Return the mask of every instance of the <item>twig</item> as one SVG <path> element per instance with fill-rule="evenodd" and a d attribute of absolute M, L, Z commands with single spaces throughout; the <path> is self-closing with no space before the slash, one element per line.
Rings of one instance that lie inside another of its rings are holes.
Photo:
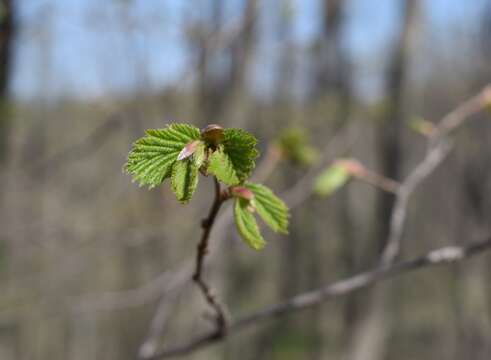
<path fill-rule="evenodd" d="M 151 302 L 163 295 L 171 292 L 182 287 L 188 280 L 193 264 L 190 258 L 186 263 L 182 264 L 181 271 L 173 272 L 164 272 L 144 285 L 134 289 L 110 292 L 89 296 L 77 301 L 71 306 L 71 310 L 76 313 L 103 311 L 112 311 L 142 306 Z"/>
<path fill-rule="evenodd" d="M 333 283 L 312 291 L 299 294 L 285 301 L 263 309 L 241 318 L 229 324 L 226 333 L 221 333 L 216 330 L 207 333 L 193 339 L 189 343 L 164 350 L 149 359 L 167 358 L 189 353 L 222 340 L 226 337 L 262 321 L 281 316 L 322 304 L 330 299 L 349 294 L 355 291 L 391 277 L 418 270 L 448 263 L 458 262 L 470 257 L 481 253 L 491 248 L 491 238 L 465 246 L 453 246 L 443 247 L 429 252 L 425 255 L 414 259 L 376 268 Z"/>
<path fill-rule="evenodd" d="M 421 163 L 410 173 L 402 183 L 397 190 L 395 203 L 391 215 L 389 237 L 380 259 L 380 264 L 385 265 L 393 262 L 400 252 L 402 238 L 405 220 L 407 216 L 407 211 L 409 199 L 417 186 L 428 177 L 445 158 L 451 150 L 452 146 L 448 136 L 451 132 L 463 124 L 471 116 L 479 112 L 491 102 L 491 85 L 488 85 L 476 95 L 461 104 L 456 108 L 442 118 L 435 128 L 429 140 L 428 147 L 425 157 Z"/>
<path fill-rule="evenodd" d="M 366 171 L 363 176 L 360 176 L 359 179 L 365 182 L 370 185 L 390 193 L 396 193 L 401 185 L 396 181 L 371 171 Z"/>
<path fill-rule="evenodd" d="M 463 103 L 453 111 L 447 114 L 439 123 L 436 128 L 432 133 L 430 138 L 432 143 L 438 142 L 438 139 L 440 139 L 462 125 L 468 117 L 480 111 L 487 105 L 491 103 L 491 84 L 487 84 L 479 93 Z"/>
<path fill-rule="evenodd" d="M 160 301 L 157 306 L 157 310 L 152 318 L 149 331 L 144 341 L 139 348 L 138 357 L 143 360 L 148 358 L 154 355 L 158 349 L 160 338 L 163 334 L 165 326 L 172 310 L 172 305 L 177 299 L 184 289 L 184 287 L 179 287 L 172 293 L 165 297 L 165 301 Z"/>
<path fill-rule="evenodd" d="M 266 154 L 260 165 L 252 176 L 251 181 L 257 182 L 261 183 L 266 181 L 277 166 L 281 159 L 281 154 L 278 148 L 274 145 L 269 145 L 267 149 Z"/>
<path fill-rule="evenodd" d="M 294 208 L 300 205 L 309 198 L 312 192 L 312 184 L 316 177 L 325 165 L 333 159 L 333 152 L 336 151 L 343 153 L 352 147 L 360 132 L 357 123 L 344 126 L 334 134 L 334 136 L 323 149 L 321 158 L 318 165 L 308 170 L 292 187 L 280 194 L 280 196 L 290 208 Z"/>
<path fill-rule="evenodd" d="M 108 119 L 92 131 L 84 140 L 57 153 L 49 159 L 34 165 L 34 173 L 39 174 L 51 175 L 56 171 L 60 169 L 62 165 L 66 164 L 90 155 L 99 149 L 104 144 L 111 134 L 116 134 L 115 130 L 118 130 L 122 126 L 124 118 L 119 113 L 110 116 Z"/>
<path fill-rule="evenodd" d="M 204 259 L 208 251 L 208 247 L 209 237 L 219 210 L 224 201 L 229 197 L 226 194 L 222 193 L 220 185 L 217 179 L 214 176 L 215 192 L 215 198 L 207 218 L 203 220 L 202 225 L 203 233 L 200 241 L 197 246 L 196 263 L 196 267 L 192 279 L 199 287 L 205 299 L 211 308 L 215 311 L 217 330 L 218 333 L 223 333 L 226 326 L 225 312 L 220 304 L 216 299 L 209 286 L 202 278 L 202 272 Z"/>

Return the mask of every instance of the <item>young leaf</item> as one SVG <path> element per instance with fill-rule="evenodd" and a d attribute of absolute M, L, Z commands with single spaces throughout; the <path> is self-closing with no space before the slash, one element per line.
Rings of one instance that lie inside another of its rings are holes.
<path fill-rule="evenodd" d="M 172 169 L 171 183 L 171 187 L 176 196 L 177 200 L 183 203 L 185 203 L 190 200 L 197 186 L 198 180 L 198 168 L 195 163 L 189 159 L 186 159 L 181 161 L 176 161 Z"/>
<path fill-rule="evenodd" d="M 286 129 L 282 130 L 278 139 L 276 142 L 277 147 L 280 149 L 282 156 L 295 164 L 302 166 L 309 166 L 316 162 L 319 154 L 316 149 L 309 144 L 307 132 L 303 128 L 297 127 L 287 127 Z"/>
<path fill-rule="evenodd" d="M 350 177 L 350 173 L 348 171 L 345 166 L 340 163 L 334 163 L 321 173 L 317 178 L 314 185 L 314 191 L 317 195 L 322 196 L 328 196 L 341 187 L 346 184 Z"/>
<path fill-rule="evenodd" d="M 408 124 L 410 128 L 411 129 L 420 134 L 424 136 L 430 137 L 436 130 L 434 124 L 429 121 L 419 117 L 414 117 L 416 118 L 411 119 Z"/>
<path fill-rule="evenodd" d="M 264 247 L 265 242 L 259 231 L 254 215 L 250 212 L 249 207 L 249 201 L 242 199 L 236 199 L 234 207 L 234 217 L 237 229 L 239 233 L 245 242 L 254 249 L 258 250 Z"/>
<path fill-rule="evenodd" d="M 205 154 L 206 150 L 205 145 L 204 143 L 200 141 L 196 147 L 195 151 L 193 155 L 193 160 L 195 164 L 198 169 L 202 166 L 205 160 Z"/>
<path fill-rule="evenodd" d="M 288 226 L 289 210 L 285 203 L 275 195 L 270 189 L 263 185 L 252 183 L 246 183 L 245 187 L 250 190 L 253 194 L 252 204 L 255 208 L 258 214 L 262 219 L 273 231 L 285 234 L 288 234 Z"/>
<path fill-rule="evenodd" d="M 228 185 L 236 185 L 240 182 L 238 178 L 232 162 L 228 154 L 225 153 L 222 148 L 218 148 L 209 158 L 209 164 L 207 169 L 209 173 L 215 175 L 217 179 Z"/>
<path fill-rule="evenodd" d="M 138 182 L 140 186 L 147 185 L 151 188 L 160 184 L 164 180 L 171 175 L 172 167 L 180 153 L 186 145 L 200 137 L 199 130 L 194 126 L 183 124 L 172 124 L 162 129 L 151 129 L 146 131 L 146 135 L 135 142 L 128 156 L 127 162 L 124 167 L 125 171 L 132 175 L 134 181 Z"/>
<path fill-rule="evenodd" d="M 238 178 L 240 182 L 241 182 L 248 178 L 255 165 L 255 160 L 258 155 L 258 151 L 255 148 L 257 141 L 252 135 L 245 131 L 240 129 L 224 129 L 222 143 L 224 147 L 224 153 L 229 157 Z"/>

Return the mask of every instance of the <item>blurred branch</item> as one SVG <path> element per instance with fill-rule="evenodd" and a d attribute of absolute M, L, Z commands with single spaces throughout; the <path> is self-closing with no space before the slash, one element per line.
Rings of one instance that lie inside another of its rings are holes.
<path fill-rule="evenodd" d="M 206 51 L 206 56 L 208 57 L 222 49 L 226 49 L 236 42 L 243 35 L 244 29 L 246 29 L 255 21 L 255 14 L 245 13 L 239 20 L 235 20 L 221 29 L 211 32 L 201 26 L 196 25 L 187 30 L 187 37 L 197 44 L 204 44 L 204 48 Z M 187 66 L 188 70 L 183 73 L 177 82 L 177 84 L 184 84 L 196 74 L 200 70 L 200 66 Z M 197 62 L 202 65 L 202 60 Z"/>
<path fill-rule="evenodd" d="M 293 208 L 297 207 L 310 197 L 313 182 L 323 167 L 328 163 L 333 160 L 333 152 L 345 153 L 354 144 L 359 134 L 359 129 L 358 124 L 354 123 L 343 126 L 336 132 L 331 140 L 327 144 L 322 151 L 320 160 L 317 166 L 311 167 L 292 187 L 281 194 L 280 195 L 289 207 Z"/>
<path fill-rule="evenodd" d="M 271 174 L 276 168 L 278 164 L 282 159 L 281 153 L 277 146 L 273 144 L 274 145 L 269 145 L 266 151 L 266 154 L 260 165 L 254 173 L 250 181 L 261 183 L 268 179 Z"/>
<path fill-rule="evenodd" d="M 366 183 L 380 189 L 390 193 L 396 193 L 400 185 L 397 181 L 386 177 L 375 172 L 371 170 L 366 167 L 356 159 L 346 158 L 348 159 L 341 159 L 337 160 L 334 164 L 340 166 L 346 170 L 349 174 Z"/>
<path fill-rule="evenodd" d="M 209 332 L 190 341 L 189 343 L 164 350 L 154 356 L 146 359 L 156 359 L 182 355 L 192 352 L 211 344 L 222 340 L 236 332 L 268 319 L 286 315 L 301 310 L 319 305 L 333 298 L 349 294 L 355 291 L 392 277 L 421 269 L 429 268 L 434 266 L 462 261 L 472 256 L 485 252 L 491 248 L 491 238 L 465 246 L 448 246 L 431 251 L 424 255 L 414 259 L 376 268 L 333 283 L 312 291 L 299 294 L 281 303 L 260 310 L 233 322 L 227 328 L 227 332 L 223 334 L 216 331 Z"/>
<path fill-rule="evenodd" d="M 170 272 L 164 272 L 148 283 L 138 288 L 124 291 L 117 291 L 104 293 L 86 297 L 76 302 L 72 309 L 75 312 L 118 310 L 145 305 L 154 300 L 165 293 L 169 293 L 178 288 L 188 281 L 192 266 L 192 259 L 181 265 L 180 271 Z"/>
<path fill-rule="evenodd" d="M 163 334 L 165 325 L 172 312 L 172 306 L 184 288 L 185 287 L 180 287 L 174 292 L 168 295 L 165 299 L 165 301 L 160 301 L 157 306 L 157 310 L 152 318 L 149 331 L 144 341 L 140 347 L 138 353 L 139 359 L 145 359 L 151 357 L 157 352 L 161 336 Z"/>
<path fill-rule="evenodd" d="M 63 165 L 90 155 L 97 151 L 107 140 L 111 134 L 115 134 L 115 130 L 119 129 L 123 122 L 123 117 L 120 113 L 112 115 L 104 122 L 90 133 L 88 137 L 82 141 L 57 153 L 49 159 L 34 166 L 33 170 L 34 174 L 51 174 L 59 169 Z"/>
<path fill-rule="evenodd" d="M 397 189 L 395 202 L 390 219 L 390 228 L 388 240 L 384 249 L 380 260 L 382 264 L 388 264 L 394 261 L 400 251 L 401 244 L 405 220 L 407 216 L 407 211 L 409 199 L 417 186 L 429 176 L 446 157 L 450 151 L 452 147 L 447 135 L 460 126 L 465 123 L 465 120 L 484 109 L 487 105 L 491 103 L 491 85 L 488 85 L 476 95 L 464 102 L 455 109 L 443 117 L 441 121 L 437 124 L 429 140 L 428 149 L 424 158 L 420 164 L 410 173 Z"/>

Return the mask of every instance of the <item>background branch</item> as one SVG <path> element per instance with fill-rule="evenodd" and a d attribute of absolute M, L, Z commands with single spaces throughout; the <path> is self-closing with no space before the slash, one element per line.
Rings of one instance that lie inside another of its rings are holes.
<path fill-rule="evenodd" d="M 299 294 L 285 301 L 263 309 L 241 318 L 229 324 L 227 328 L 227 333 L 220 333 L 215 330 L 195 338 L 188 343 L 161 351 L 149 359 L 166 358 L 189 353 L 221 340 L 228 336 L 262 321 L 285 315 L 321 304 L 330 299 L 349 294 L 357 290 L 394 276 L 443 264 L 457 262 L 491 249 L 491 237 L 487 239 L 467 246 L 454 246 L 444 247 L 431 251 L 424 255 L 414 259 L 376 268 L 333 283 L 312 291 Z"/>
<path fill-rule="evenodd" d="M 402 237 L 409 199 L 417 186 L 429 176 L 446 157 L 452 148 L 451 142 L 447 137 L 451 131 L 464 124 L 466 119 L 483 110 L 491 101 L 491 85 L 488 85 L 476 95 L 464 102 L 455 109 L 443 117 L 436 127 L 428 143 L 428 150 L 422 162 L 411 172 L 397 189 L 395 203 L 391 215 L 389 237 L 381 256 L 381 264 L 387 264 L 393 262 L 400 252 Z"/>

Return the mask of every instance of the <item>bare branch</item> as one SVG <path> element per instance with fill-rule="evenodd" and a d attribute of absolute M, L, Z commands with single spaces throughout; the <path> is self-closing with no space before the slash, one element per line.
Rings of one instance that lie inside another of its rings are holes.
<path fill-rule="evenodd" d="M 465 246 L 453 246 L 443 247 L 429 252 L 425 255 L 411 260 L 388 265 L 383 265 L 372 270 L 363 272 L 343 280 L 335 282 L 315 290 L 297 295 L 281 303 L 273 305 L 241 318 L 229 324 L 226 333 L 221 333 L 215 330 L 204 334 L 185 344 L 162 351 L 146 360 L 165 358 L 187 354 L 219 341 L 241 330 L 263 321 L 322 304 L 330 299 L 349 294 L 355 291 L 395 276 L 422 269 L 444 264 L 458 262 L 491 249 L 491 237 L 485 240 Z"/>
<path fill-rule="evenodd" d="M 396 193 L 396 198 L 390 221 L 390 230 L 388 240 L 382 254 L 380 262 L 385 265 L 393 262 L 400 252 L 402 238 L 405 220 L 407 215 L 407 209 L 409 200 L 416 187 L 427 178 L 446 157 L 450 151 L 452 147 L 447 135 L 458 127 L 465 123 L 465 120 L 484 109 L 491 101 L 491 85 L 487 85 L 483 90 L 460 105 L 455 109 L 442 118 L 442 119 L 435 128 L 429 141 L 428 150 L 423 160 L 406 178 L 399 187 Z"/>
<path fill-rule="evenodd" d="M 331 140 L 327 144 L 323 150 L 321 158 L 318 165 L 308 170 L 305 175 L 300 178 L 291 188 L 279 195 L 291 209 L 297 207 L 307 200 L 311 194 L 312 184 L 314 180 L 323 166 L 333 160 L 333 153 L 336 151 L 341 153 L 347 151 L 353 144 L 358 137 L 359 133 L 359 129 L 356 123 L 354 124 L 346 125 L 336 132 Z"/>
<path fill-rule="evenodd" d="M 158 350 L 160 338 L 163 334 L 165 325 L 172 311 L 172 305 L 174 301 L 176 301 L 184 288 L 183 286 L 176 288 L 175 291 L 167 296 L 158 303 L 157 309 L 152 319 L 148 334 L 139 349 L 139 359 L 145 359 L 153 356 L 156 352 Z"/>
<path fill-rule="evenodd" d="M 90 133 L 88 137 L 81 142 L 59 152 L 49 159 L 34 166 L 34 172 L 48 175 L 59 169 L 63 165 L 90 155 L 98 150 L 106 141 L 110 135 L 120 128 L 123 123 L 123 118 L 121 114 L 114 114 Z"/>
<path fill-rule="evenodd" d="M 146 284 L 138 288 L 127 290 L 109 292 L 86 297 L 76 302 L 72 309 L 75 313 L 86 312 L 116 310 L 142 306 L 149 303 L 170 292 L 183 286 L 189 279 L 192 267 L 191 259 L 183 264 L 179 271 L 173 272 L 164 272 Z"/>

